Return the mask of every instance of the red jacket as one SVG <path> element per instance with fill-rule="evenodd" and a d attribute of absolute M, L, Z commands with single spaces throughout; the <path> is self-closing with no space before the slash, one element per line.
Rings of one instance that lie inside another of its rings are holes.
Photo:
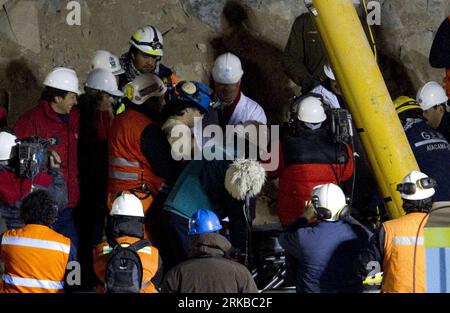
<path fill-rule="evenodd" d="M 15 206 L 16 202 L 20 200 L 30 192 L 31 186 L 31 179 L 22 179 L 13 172 L 2 170 L 0 173 L 0 202 L 3 202 L 11 206 Z M 52 177 L 45 173 L 41 173 L 35 177 L 34 182 L 33 180 L 34 185 L 38 185 L 47 188 L 49 187 L 52 181 Z"/>
<path fill-rule="evenodd" d="M 13 128 L 18 138 L 24 138 L 36 135 L 44 138 L 57 137 L 59 143 L 51 148 L 57 152 L 61 158 L 62 164 L 61 170 L 67 182 L 68 200 L 68 207 L 73 208 L 77 205 L 79 198 L 78 173 L 77 154 L 77 150 L 79 127 L 79 113 L 78 109 L 73 107 L 69 115 L 68 124 L 64 123 L 61 118 L 51 107 L 49 103 L 44 100 L 40 99 L 37 106 L 26 113 L 17 121 Z"/>
<path fill-rule="evenodd" d="M 330 183 L 339 184 L 351 178 L 353 171 L 352 149 L 346 144 L 346 148 L 347 162 L 339 164 L 331 161 L 328 163 L 324 162 L 325 157 L 321 149 L 326 149 L 323 135 L 319 137 L 310 134 L 298 140 L 299 147 L 304 141 L 303 148 L 296 150 L 290 150 L 290 157 L 283 144 L 280 147 L 280 162 L 278 170 L 268 174 L 272 177 L 280 177 L 279 182 L 279 186 L 277 208 L 277 214 L 282 225 L 288 225 L 295 221 L 303 212 L 306 201 L 311 199 L 311 194 L 313 187 L 322 184 Z M 294 160 L 297 159 L 286 164 L 286 159 L 289 157 Z M 305 156 L 306 150 L 310 150 L 309 156 Z M 311 144 L 313 143 L 320 145 L 320 149 Z M 338 176 L 339 182 L 335 181 Z"/>

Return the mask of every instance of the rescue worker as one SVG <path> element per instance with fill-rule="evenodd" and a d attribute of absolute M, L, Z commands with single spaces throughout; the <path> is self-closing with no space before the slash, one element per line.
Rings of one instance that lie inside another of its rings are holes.
<path fill-rule="evenodd" d="M 132 81 L 138 76 L 145 73 L 151 73 L 156 75 L 160 78 L 170 91 L 173 86 L 175 86 L 178 81 L 174 73 L 167 67 L 160 62 L 164 54 L 163 45 L 163 36 L 161 33 L 155 26 L 148 25 L 138 28 L 132 35 L 130 42 L 130 47 L 129 51 L 121 56 L 120 61 L 122 67 L 126 72 L 120 76 L 119 88 L 122 89 L 128 83 Z"/>
<path fill-rule="evenodd" d="M 190 259 L 174 267 L 166 274 L 161 288 L 161 292 L 172 293 L 254 293 L 259 292 L 249 270 L 241 264 L 231 260 L 226 257 L 227 253 L 232 246 L 227 239 L 218 233 L 222 226 L 216 214 L 210 210 L 200 209 L 193 214 L 189 222 L 189 234 L 191 237 L 192 254 Z"/>
<path fill-rule="evenodd" d="M 106 269 L 108 265 L 109 257 L 116 243 L 124 247 L 128 246 L 135 243 L 144 238 L 144 214 L 142 204 L 136 196 L 124 193 L 117 198 L 113 203 L 106 234 L 108 240 L 94 247 L 94 269 L 99 281 L 97 292 L 104 292 Z M 137 251 L 141 261 L 143 272 L 141 293 L 158 293 L 157 288 L 161 281 L 162 265 L 158 250 L 155 246 L 149 245 Z"/>
<path fill-rule="evenodd" d="M 354 260 L 358 257 L 362 250 L 368 246 L 371 233 L 349 215 L 345 196 L 342 190 L 335 184 L 323 184 L 313 188 L 310 202 L 306 206 L 302 216 L 288 227 L 279 237 L 279 243 L 288 253 L 297 259 L 296 286 L 297 293 L 325 293 L 362 292 L 362 281 L 358 278 L 354 264 Z"/>
<path fill-rule="evenodd" d="M 446 140 L 450 142 L 450 115 L 447 104 L 448 98 L 442 86 L 436 82 L 432 81 L 427 83 L 418 91 L 416 100 L 418 101 L 423 111 L 423 116 L 427 121 L 430 126 L 445 136 Z"/>
<path fill-rule="evenodd" d="M 22 228 L 7 231 L 0 235 L 0 259 L 4 262 L 5 268 L 0 285 L 0 293 L 58 293 L 68 289 L 70 284 L 66 284 L 67 267 L 68 263 L 76 259 L 76 251 L 71 243 L 70 239 L 59 234 L 50 228 L 57 218 L 58 212 L 57 206 L 53 199 L 47 191 L 38 190 L 31 193 L 23 199 L 21 206 L 21 217 L 26 225 Z"/>
<path fill-rule="evenodd" d="M 280 164 L 278 170 L 271 174 L 272 177 L 280 177 L 277 210 L 277 214 L 282 225 L 286 226 L 292 223 L 302 214 L 305 203 L 309 198 L 313 187 L 319 184 L 332 183 L 340 185 L 351 178 L 353 171 L 352 149 L 347 145 L 334 142 L 332 136 L 326 126 L 327 117 L 324 110 L 322 100 L 313 96 L 307 95 L 298 99 L 293 103 L 292 116 L 293 133 L 288 135 L 281 139 L 280 156 Z"/>
<path fill-rule="evenodd" d="M 67 183 L 68 199 L 68 207 L 58 212 L 58 218 L 54 226 L 54 230 L 70 238 L 75 247 L 78 245 L 78 233 L 75 221 L 75 208 L 77 207 L 79 199 L 79 189 L 77 152 L 79 128 L 79 110 L 73 106 L 77 106 L 77 96 L 79 93 L 79 84 L 76 72 L 67 68 L 59 67 L 52 70 L 47 76 L 44 82 L 44 88 L 40 99 L 37 106 L 26 113 L 17 121 L 13 128 L 16 135 L 20 138 L 24 138 L 32 136 L 38 136 L 47 139 L 47 138 L 56 137 L 58 142 L 53 148 L 61 158 L 61 169 Z"/>
<path fill-rule="evenodd" d="M 220 125 L 224 130 L 227 125 L 236 125 L 251 121 L 255 121 L 263 124 L 267 124 L 267 118 L 263 109 L 259 104 L 244 95 L 241 90 L 241 80 L 244 73 L 240 59 L 235 55 L 231 53 L 225 53 L 216 58 L 212 71 L 212 77 L 214 81 L 214 90 L 217 100 L 213 105 L 214 110 L 210 110 L 203 119 L 202 128 L 198 127 L 194 128 L 194 134 L 199 147 L 203 147 L 210 138 L 203 136 L 202 130 L 209 125 Z"/>
<path fill-rule="evenodd" d="M 369 248 L 362 252 L 359 259 L 360 265 L 359 270 L 361 281 L 370 273 L 366 271 L 373 269 L 373 262 L 378 262 L 378 267 L 383 273 L 381 292 L 386 293 L 422 293 L 426 291 L 425 270 L 425 252 L 423 243 L 424 228 L 426 224 L 433 204 L 436 182 L 425 174 L 418 171 L 412 171 L 403 178 L 402 183 L 397 185 L 397 189 L 400 193 L 406 215 L 383 223 L 381 228 L 373 236 Z"/>
<path fill-rule="evenodd" d="M 107 210 L 106 204 L 107 194 L 108 164 L 108 152 L 107 139 L 113 116 L 113 108 L 114 98 L 122 97 L 123 93 L 118 90 L 117 82 L 110 69 L 96 68 L 89 73 L 85 85 L 85 94 L 79 97 L 78 106 L 80 113 L 80 131 L 78 141 L 79 145 L 78 152 L 78 161 L 80 188 L 80 205 L 81 209 L 78 213 L 78 221 L 80 226 L 80 246 L 79 255 L 83 273 L 82 280 L 82 285 L 94 287 L 96 283 L 94 274 L 92 270 L 92 247 L 101 242 Z"/>
<path fill-rule="evenodd" d="M 161 125 L 164 121 L 161 113 L 165 104 L 164 96 L 167 89 L 159 77 L 153 74 L 142 74 L 125 87 L 129 109 L 115 118 L 112 123 L 108 140 L 109 162 L 108 195 L 108 206 L 111 210 L 111 202 L 124 191 L 131 192 L 141 200 L 144 208 L 144 214 L 147 214 L 151 204 L 160 196 L 161 202 L 156 201 L 155 208 L 163 203 L 171 187 L 175 182 L 181 170 L 181 165 L 171 158 L 171 148 L 161 129 Z"/>
<path fill-rule="evenodd" d="M 24 223 L 20 217 L 20 204 L 23 198 L 36 189 L 46 189 L 57 204 L 60 211 L 67 207 L 67 191 L 65 179 L 60 170 L 60 158 L 55 152 L 51 152 L 47 172 L 42 172 L 32 179 L 19 176 L 19 166 L 17 137 L 13 134 L 3 130 L 0 134 L 0 214 L 4 220 L 8 229 L 15 229 L 24 227 Z"/>
<path fill-rule="evenodd" d="M 413 99 L 405 96 L 401 96 L 394 101 L 394 106 L 403 126 L 410 145 L 420 169 L 436 179 L 437 183 L 434 196 L 434 201 L 448 201 L 450 198 L 450 178 L 448 174 L 441 169 L 450 168 L 450 145 L 443 135 L 427 124 L 423 117 L 420 105 Z"/>
<path fill-rule="evenodd" d="M 284 71 L 289 78 L 295 83 L 302 88 L 302 94 L 310 93 L 312 89 L 320 84 L 325 78 L 323 71 L 323 67 L 327 62 L 322 40 L 313 20 L 312 16 L 308 11 L 297 17 L 293 24 L 282 56 L 282 60 Z M 361 22 L 368 38 L 371 31 L 365 19 L 366 18 L 360 17 Z M 360 16 L 363 15 L 359 6 L 359 0 L 354 0 L 354 4 Z M 375 50 L 375 46 L 371 49 Z"/>
<path fill-rule="evenodd" d="M 450 97 L 450 16 L 447 17 L 440 25 L 437 31 L 430 50 L 429 61 L 431 66 L 437 68 L 445 68 L 446 74 L 444 81 L 446 88 L 447 96 Z"/>

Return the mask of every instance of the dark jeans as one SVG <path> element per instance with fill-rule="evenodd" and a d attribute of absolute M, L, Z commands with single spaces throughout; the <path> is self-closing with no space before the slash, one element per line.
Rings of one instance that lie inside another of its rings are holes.
<path fill-rule="evenodd" d="M 165 273 L 174 266 L 188 259 L 191 246 L 190 239 L 188 234 L 189 224 L 189 220 L 169 211 L 163 210 L 161 214 L 162 231 L 166 240 L 160 244 L 160 251 L 164 264 Z"/>
<path fill-rule="evenodd" d="M 71 239 L 71 242 L 75 249 L 79 248 L 78 247 L 78 232 L 76 227 L 75 218 L 75 209 L 71 208 L 66 208 L 59 212 L 57 221 L 52 225 L 53 230 Z"/>

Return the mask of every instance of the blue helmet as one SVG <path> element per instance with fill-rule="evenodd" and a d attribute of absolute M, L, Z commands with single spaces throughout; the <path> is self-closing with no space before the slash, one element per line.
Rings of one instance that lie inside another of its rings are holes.
<path fill-rule="evenodd" d="M 213 92 L 209 87 L 199 82 L 195 81 L 181 81 L 176 85 L 176 90 L 178 94 L 178 99 L 182 101 L 186 101 L 190 102 L 200 109 L 203 113 L 207 113 L 209 109 L 210 105 L 212 101 L 212 96 Z"/>
<path fill-rule="evenodd" d="M 195 235 L 203 233 L 209 233 L 217 231 L 223 228 L 217 216 L 214 212 L 206 209 L 200 209 L 194 213 L 189 221 L 189 230 L 188 235 Z"/>

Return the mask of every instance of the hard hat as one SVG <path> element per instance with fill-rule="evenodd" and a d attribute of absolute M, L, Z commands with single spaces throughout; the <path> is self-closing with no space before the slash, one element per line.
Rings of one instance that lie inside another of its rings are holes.
<path fill-rule="evenodd" d="M 200 109 L 202 113 L 207 113 L 209 109 L 210 105 L 212 101 L 212 96 L 213 92 L 209 87 L 199 82 L 195 81 L 182 81 L 177 84 L 176 89 L 177 90 L 179 99 L 183 101 L 188 101 L 193 104 Z"/>
<path fill-rule="evenodd" d="M 239 58 L 235 55 L 231 53 L 226 53 L 219 56 L 215 61 L 212 71 L 212 75 L 215 82 L 222 84 L 234 84 L 239 82 L 243 76 L 243 72 L 241 62 Z"/>
<path fill-rule="evenodd" d="M 15 151 L 13 148 L 17 145 L 16 141 L 17 137 L 8 132 L 4 131 L 0 133 L 0 161 L 6 161 L 12 159 L 15 155 Z"/>
<path fill-rule="evenodd" d="M 121 195 L 114 200 L 110 214 L 111 215 L 119 215 L 139 217 L 144 217 L 143 205 L 139 199 L 135 195 L 126 193 L 122 193 Z"/>
<path fill-rule="evenodd" d="M 118 89 L 117 81 L 114 75 L 109 70 L 102 68 L 98 68 L 91 71 L 88 76 L 85 85 L 85 87 L 102 91 L 114 96 L 121 97 L 124 95 L 123 92 Z"/>
<path fill-rule="evenodd" d="M 132 36 L 130 42 L 131 44 L 144 53 L 150 55 L 163 57 L 163 37 L 160 31 L 155 27 L 150 25 L 146 25 L 148 26 L 140 27 Z"/>
<path fill-rule="evenodd" d="M 444 89 L 440 84 L 434 81 L 427 82 L 422 88 L 420 88 L 417 94 L 417 100 L 424 111 L 429 109 L 433 107 L 446 102 L 448 98 Z"/>
<path fill-rule="evenodd" d="M 132 82 L 128 83 L 125 87 L 125 91 L 126 97 L 134 103 L 138 105 L 142 104 L 150 98 L 153 97 L 159 97 L 165 94 L 167 88 L 158 76 L 150 73 L 145 73 L 135 78 Z"/>
<path fill-rule="evenodd" d="M 419 104 L 415 99 L 405 96 L 401 96 L 394 100 L 393 104 L 397 114 L 400 114 L 406 111 L 411 110 L 421 110 L 421 108 Z"/>
<path fill-rule="evenodd" d="M 335 81 L 336 79 L 334 73 L 331 68 L 330 64 L 328 63 L 324 65 L 324 72 L 326 76 L 330 79 Z"/>
<path fill-rule="evenodd" d="M 324 220 L 329 221 L 336 221 L 340 218 L 340 214 L 346 206 L 346 198 L 341 188 L 334 184 L 331 183 L 315 186 L 312 191 L 312 203 L 319 217 Z"/>
<path fill-rule="evenodd" d="M 413 171 L 405 176 L 401 184 L 397 184 L 397 189 L 401 194 L 401 198 L 408 200 L 421 200 L 429 198 L 433 196 L 435 192 L 436 181 L 425 174 L 421 172 L 417 171 Z"/>
<path fill-rule="evenodd" d="M 46 86 L 65 91 L 73 92 L 74 93 L 79 94 L 79 83 L 76 72 L 72 69 L 61 67 L 57 67 L 50 72 L 45 79 L 43 84 Z"/>
<path fill-rule="evenodd" d="M 313 96 L 309 96 L 301 99 L 298 104 L 298 120 L 308 123 L 320 123 L 326 120 L 326 115 L 321 100 Z"/>
<path fill-rule="evenodd" d="M 189 221 L 189 228 L 188 235 L 195 235 L 203 233 L 209 233 L 217 231 L 223 228 L 220 223 L 219 219 L 215 213 L 209 210 L 205 209 L 200 209 L 193 214 Z"/>
<path fill-rule="evenodd" d="M 97 50 L 94 55 L 94 56 L 91 61 L 91 70 L 98 68 L 102 68 L 111 71 L 113 75 L 120 75 L 124 73 L 125 73 L 125 71 L 121 66 L 119 58 L 115 55 L 108 51 L 104 50 Z"/>

